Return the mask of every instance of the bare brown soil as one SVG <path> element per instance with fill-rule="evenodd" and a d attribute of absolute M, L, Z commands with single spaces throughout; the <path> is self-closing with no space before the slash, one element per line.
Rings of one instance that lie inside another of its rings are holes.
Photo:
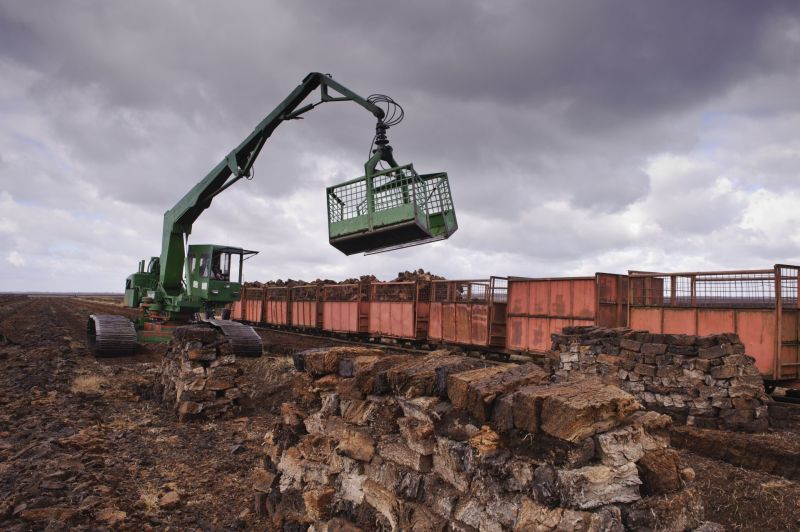
<path fill-rule="evenodd" d="M 162 403 L 156 386 L 162 348 L 151 348 L 139 356 L 121 359 L 96 360 L 87 353 L 84 341 L 86 316 L 91 312 L 128 313 L 114 299 L 0 295 L 0 530 L 120 528 L 133 530 L 170 528 L 184 530 L 266 529 L 268 525 L 253 513 L 251 471 L 261 458 L 261 442 L 281 402 L 292 399 L 286 383 L 294 371 L 286 355 L 243 361 L 247 373 L 257 382 L 257 393 L 247 402 L 240 418 L 203 422 L 180 423 L 170 406 Z M 796 530 L 800 524 L 800 482 L 707 458 L 683 450 L 681 459 L 696 470 L 696 482 L 705 504 L 708 519 L 722 523 L 730 530 Z M 277 331 L 260 331 L 267 351 L 284 355 L 303 349 L 338 345 L 335 339 L 303 337 Z M 741 437 L 762 445 L 771 438 L 792 440 L 793 432 Z"/>
<path fill-rule="evenodd" d="M 261 441 L 272 418 L 273 407 L 290 398 L 281 383 L 293 370 L 288 357 L 242 360 L 249 375 L 259 382 L 258 392 L 249 402 L 240 418 L 201 423 L 179 423 L 170 406 L 160 403 L 155 386 L 160 360 L 158 349 L 151 349 L 138 357 L 96 360 L 87 353 L 84 341 L 86 317 L 92 312 L 125 313 L 121 308 L 98 301 L 58 297 L 0 296 L 0 530 L 91 528 L 102 526 L 134 530 L 164 528 L 210 530 L 264 527 L 250 511 L 252 496 L 251 470 L 260 458 Z"/>
<path fill-rule="evenodd" d="M 727 531 L 781 531 L 800 530 L 800 484 L 785 478 L 743 468 L 683 451 L 681 455 L 683 464 L 693 468 L 696 475 L 696 487 L 702 498 L 705 507 L 706 519 L 723 525 Z"/>

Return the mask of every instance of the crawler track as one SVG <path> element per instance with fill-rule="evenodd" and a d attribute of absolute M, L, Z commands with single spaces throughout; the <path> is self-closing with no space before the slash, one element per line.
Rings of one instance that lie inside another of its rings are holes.
<path fill-rule="evenodd" d="M 137 350 L 137 335 L 133 322 L 125 316 L 102 314 L 91 314 L 87 323 L 87 343 L 90 350 L 96 356 L 131 355 Z"/>
<path fill-rule="evenodd" d="M 263 349 L 262 340 L 252 327 L 241 323 L 228 320 L 213 320 L 207 320 L 211 325 L 221 331 L 225 336 L 234 354 L 240 356 L 257 357 L 262 355 Z"/>

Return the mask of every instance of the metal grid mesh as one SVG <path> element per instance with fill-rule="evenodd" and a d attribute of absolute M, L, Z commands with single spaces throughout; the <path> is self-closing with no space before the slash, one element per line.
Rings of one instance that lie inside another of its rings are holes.
<path fill-rule="evenodd" d="M 433 281 L 432 286 L 432 301 L 437 302 L 463 302 L 478 303 L 499 302 L 504 303 L 507 299 L 507 280 L 498 278 L 488 280 L 444 281 Z"/>
<path fill-rule="evenodd" d="M 247 300 L 262 300 L 264 293 L 264 288 L 246 288 L 245 295 Z"/>
<path fill-rule="evenodd" d="M 427 176 L 419 182 L 417 193 L 418 201 L 425 211 L 429 215 L 445 212 L 453 210 L 453 206 L 449 183 L 443 174 L 438 174 L 431 176 Z"/>
<path fill-rule="evenodd" d="M 424 302 L 429 302 L 431 295 L 431 286 L 430 282 L 424 282 L 420 281 L 422 282 L 418 282 L 418 300 Z"/>
<path fill-rule="evenodd" d="M 360 299 L 361 285 L 357 284 L 341 284 L 339 285 L 325 285 L 323 288 L 323 301 L 357 301 Z"/>
<path fill-rule="evenodd" d="M 780 277 L 780 286 L 781 300 L 784 307 L 800 308 L 800 301 L 798 298 L 798 287 L 800 284 L 800 267 L 792 266 L 777 266 Z"/>
<path fill-rule="evenodd" d="M 493 302 L 498 303 L 506 303 L 508 299 L 508 280 L 504 278 L 491 278 L 491 297 Z"/>
<path fill-rule="evenodd" d="M 416 283 L 412 282 L 390 282 L 386 283 L 373 283 L 371 293 L 372 297 L 372 301 L 393 301 L 398 302 L 415 301 Z"/>
<path fill-rule="evenodd" d="M 374 203 L 374 212 L 379 212 L 403 205 L 414 204 L 428 215 L 454 210 L 448 179 L 444 173 L 422 176 L 418 175 L 411 165 L 406 165 L 375 174 L 371 177 Z M 328 188 L 328 210 L 329 224 L 369 214 L 368 190 L 368 181 L 366 177 L 358 180 Z"/>
<path fill-rule="evenodd" d="M 378 174 L 373 177 L 374 197 L 374 209 L 376 212 L 385 210 L 411 203 L 418 203 L 417 191 L 422 187 L 422 183 L 414 170 L 409 167 L 400 167 L 385 174 Z"/>
<path fill-rule="evenodd" d="M 432 281 L 432 301 L 437 302 L 443 302 L 448 301 L 449 287 L 449 281 Z"/>
<path fill-rule="evenodd" d="M 289 291 L 287 287 L 272 287 L 267 289 L 266 299 L 273 301 L 286 301 L 288 298 L 288 293 Z"/>
<path fill-rule="evenodd" d="M 637 306 L 701 307 L 710 308 L 776 308 L 776 275 L 780 275 L 781 304 L 795 306 L 797 302 L 798 267 L 784 267 L 773 270 L 734 271 L 730 272 L 696 272 L 684 274 L 658 274 L 648 275 L 636 274 L 630 278 L 630 305 Z"/>
<path fill-rule="evenodd" d="M 353 218 L 367 214 L 368 210 L 367 201 L 367 185 L 366 178 L 355 182 L 339 185 L 328 190 L 328 200 L 329 222 L 337 222 Z"/>
<path fill-rule="evenodd" d="M 457 282 L 455 285 L 455 297 L 456 301 L 475 302 L 488 302 L 489 290 L 489 282 L 464 282 L 466 283 Z"/>
<path fill-rule="evenodd" d="M 314 301 L 318 299 L 318 285 L 304 285 L 302 286 L 291 287 L 291 295 L 292 301 Z"/>

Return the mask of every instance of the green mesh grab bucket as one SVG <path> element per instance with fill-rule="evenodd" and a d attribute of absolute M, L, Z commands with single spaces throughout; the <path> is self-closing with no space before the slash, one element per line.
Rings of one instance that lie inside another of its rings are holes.
<path fill-rule="evenodd" d="M 456 231 L 457 223 L 447 173 L 439 173 L 418 175 L 411 164 L 378 172 L 326 188 L 327 196 L 329 239 L 331 245 L 348 255 L 362 252 L 373 253 L 445 239 Z"/>

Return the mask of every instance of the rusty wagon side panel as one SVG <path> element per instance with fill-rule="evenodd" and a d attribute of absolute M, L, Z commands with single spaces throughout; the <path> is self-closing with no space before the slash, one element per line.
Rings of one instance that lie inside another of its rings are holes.
<path fill-rule="evenodd" d="M 248 287 L 243 290 L 241 302 L 242 304 L 242 311 L 241 320 L 256 323 L 261 322 L 263 311 L 264 288 L 258 287 Z"/>
<path fill-rule="evenodd" d="M 403 282 L 374 282 L 370 284 L 368 308 L 368 331 L 371 336 L 384 337 L 412 340 L 424 340 L 427 336 L 430 313 L 430 289 L 431 283 L 427 281 L 407 281 Z"/>
<path fill-rule="evenodd" d="M 428 339 L 435 342 L 482 348 L 496 347 L 503 348 L 505 331 L 497 329 L 505 325 L 506 279 L 492 277 L 484 280 L 471 280 L 433 281 L 431 287 L 430 318 Z"/>
<path fill-rule="evenodd" d="M 291 313 L 290 319 L 292 326 L 299 328 L 314 328 L 321 329 L 322 323 L 321 288 L 317 285 L 303 285 L 289 288 Z"/>
<path fill-rule="evenodd" d="M 631 328 L 648 330 L 657 333 L 701 335 L 730 332 L 737 333 L 765 379 L 773 381 L 800 381 L 800 324 L 798 320 L 798 282 L 800 266 L 776 265 L 772 269 L 701 272 L 661 273 L 630 272 L 629 295 L 630 299 L 629 318 Z"/>
<path fill-rule="evenodd" d="M 243 300 L 245 296 L 247 288 L 243 286 L 241 290 L 240 300 L 232 302 L 229 307 L 231 311 L 230 319 L 239 321 L 243 319 Z"/>
<path fill-rule="evenodd" d="M 290 317 L 289 287 L 266 287 L 265 300 L 264 322 L 271 325 L 280 326 L 287 326 L 291 324 Z"/>
<path fill-rule="evenodd" d="M 322 286 L 322 329 L 333 332 L 356 334 L 368 332 L 369 320 L 369 283 L 364 283 L 328 285 Z"/>
<path fill-rule="evenodd" d="M 507 330 L 506 347 L 509 351 L 532 353 L 543 353 L 551 348 L 551 334 L 560 332 L 565 326 L 592 325 L 608 327 L 624 326 L 627 322 L 627 275 L 598 273 L 591 277 L 549 278 L 530 279 L 526 278 L 508 278 Z"/>

